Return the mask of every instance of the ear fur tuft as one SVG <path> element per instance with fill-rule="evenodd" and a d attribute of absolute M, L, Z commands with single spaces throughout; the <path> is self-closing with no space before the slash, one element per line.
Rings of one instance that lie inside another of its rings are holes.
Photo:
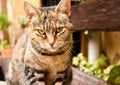
<path fill-rule="evenodd" d="M 69 17 L 71 14 L 71 0 L 61 0 L 55 10 L 56 11 L 60 11 L 67 14 Z"/>
<path fill-rule="evenodd" d="M 34 15 L 38 15 L 38 12 L 36 8 L 31 4 L 25 1 L 24 4 L 24 9 L 28 18 L 31 19 Z"/>

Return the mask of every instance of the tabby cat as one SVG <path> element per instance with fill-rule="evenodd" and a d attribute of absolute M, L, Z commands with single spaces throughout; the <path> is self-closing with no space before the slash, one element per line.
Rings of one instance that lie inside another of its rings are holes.
<path fill-rule="evenodd" d="M 59 4 L 57 5 L 55 9 L 37 9 L 29 3 L 28 2 L 24 2 L 24 7 L 27 17 L 29 20 L 28 28 L 24 35 L 20 37 L 14 49 L 11 61 L 9 65 L 9 68 L 8 73 L 6 78 L 7 84 L 8 85 L 70 85 L 70 83 L 72 79 L 72 73 L 70 61 L 70 57 L 69 57 L 72 44 L 72 30 L 73 26 L 70 21 L 69 18 L 69 17 L 71 13 L 71 9 L 70 0 L 61 0 Z"/>

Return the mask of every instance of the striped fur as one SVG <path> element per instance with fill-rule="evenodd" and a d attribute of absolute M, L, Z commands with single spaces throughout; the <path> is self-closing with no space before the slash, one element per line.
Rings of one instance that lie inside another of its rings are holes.
<path fill-rule="evenodd" d="M 37 9 L 27 2 L 25 2 L 24 6 L 26 14 L 29 20 L 28 30 L 18 41 L 14 49 L 11 62 L 10 61 L 8 73 L 6 78 L 7 82 L 8 85 L 70 85 L 70 84 L 72 77 L 72 72 L 70 62 L 70 56 L 69 58 L 71 48 L 72 46 L 72 29 L 73 27 L 69 19 L 70 11 L 70 3 L 67 3 L 71 1 L 69 0 L 61 0 L 61 1 L 58 6 L 54 9 L 44 10 L 46 9 Z M 61 9 L 60 7 L 62 6 L 63 8 Z"/>

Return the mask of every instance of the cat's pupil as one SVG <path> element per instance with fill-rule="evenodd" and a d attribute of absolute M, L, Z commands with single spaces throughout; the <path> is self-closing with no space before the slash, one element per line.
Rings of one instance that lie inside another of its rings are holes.
<path fill-rule="evenodd" d="M 45 15 L 44 20 L 46 20 L 47 16 L 46 17 Z"/>

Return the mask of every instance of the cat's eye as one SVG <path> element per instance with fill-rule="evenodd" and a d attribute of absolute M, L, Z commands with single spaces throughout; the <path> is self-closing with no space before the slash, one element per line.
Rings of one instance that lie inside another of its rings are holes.
<path fill-rule="evenodd" d="M 43 29 L 38 29 L 37 32 L 42 35 L 46 34 L 45 33 L 45 30 Z"/>
<path fill-rule="evenodd" d="M 60 27 L 56 29 L 57 33 L 59 33 L 63 31 L 63 27 Z"/>

